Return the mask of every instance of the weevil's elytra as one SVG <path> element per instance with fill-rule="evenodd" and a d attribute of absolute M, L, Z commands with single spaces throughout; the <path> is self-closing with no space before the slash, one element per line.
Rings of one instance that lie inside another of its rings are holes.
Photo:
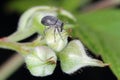
<path fill-rule="evenodd" d="M 61 31 L 62 31 L 63 26 L 63 22 L 61 21 L 57 18 L 53 16 L 46 16 L 42 18 L 41 23 L 46 26 L 53 27 L 58 30 Z"/>
<path fill-rule="evenodd" d="M 56 17 L 52 16 L 46 16 L 42 18 L 41 23 L 46 26 L 51 26 L 55 25 L 58 19 Z"/>

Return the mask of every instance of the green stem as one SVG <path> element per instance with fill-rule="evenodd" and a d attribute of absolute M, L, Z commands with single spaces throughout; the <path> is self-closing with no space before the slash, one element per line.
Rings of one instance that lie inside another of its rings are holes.
<path fill-rule="evenodd" d="M 30 48 L 35 48 L 33 47 L 39 46 L 46 45 L 46 44 L 45 40 L 41 37 L 38 37 L 37 39 L 32 42 L 22 43 L 19 45 Z"/>
<path fill-rule="evenodd" d="M 45 45 L 45 41 L 43 39 L 39 38 L 38 38 L 32 42 L 26 43 L 22 43 L 12 42 L 8 41 L 0 40 L 0 48 L 10 49 L 18 52 L 22 55 L 24 56 L 29 53 L 30 53 L 32 47 L 33 48 L 37 46 L 40 46 Z"/>
<path fill-rule="evenodd" d="M 20 51 L 21 47 L 19 43 L 14 42 L 10 42 L 2 41 L 0 39 L 0 48 L 11 49 L 11 50 Z"/>

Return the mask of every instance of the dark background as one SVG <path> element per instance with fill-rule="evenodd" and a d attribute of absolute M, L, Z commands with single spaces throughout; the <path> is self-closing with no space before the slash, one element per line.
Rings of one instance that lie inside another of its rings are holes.
<path fill-rule="evenodd" d="M 61 71 L 59 64 L 59 63 L 58 61 L 58 65 L 54 73 L 52 73 L 54 74 L 43 78 L 37 77 L 32 76 L 26 68 L 26 65 L 24 64 L 14 73 L 6 80 L 117 80 L 117 79 L 113 74 L 111 70 L 107 67 L 103 68 L 93 67 L 88 67 L 80 69 L 80 70 L 73 74 L 69 75 L 66 74 Z M 9 35 L 13 33 L 17 28 L 17 23 L 20 16 L 20 14 L 16 12 L 12 13 L 7 13 L 4 9 L 4 7 L 5 3 L 9 0 L 1 0 L 0 3 L 0 37 L 8 36 Z M 14 51 L 2 49 L 0 49 L 0 65 L 4 63 L 5 61 L 9 59 L 9 57 L 10 57 L 15 54 Z M 97 0 L 93 0 L 94 3 Z"/>

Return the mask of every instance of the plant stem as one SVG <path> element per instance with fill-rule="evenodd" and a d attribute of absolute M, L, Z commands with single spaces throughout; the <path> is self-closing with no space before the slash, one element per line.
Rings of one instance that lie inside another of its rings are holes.
<path fill-rule="evenodd" d="M 11 49 L 12 50 L 19 51 L 19 50 L 21 47 L 18 43 L 14 42 L 10 42 L 2 41 L 0 39 L 0 48 Z"/>
<path fill-rule="evenodd" d="M 0 39 L 0 48 L 10 49 L 18 52 L 22 55 L 24 56 L 29 53 L 30 53 L 32 47 L 33 50 L 35 48 L 33 47 L 45 45 L 45 41 L 40 38 L 42 37 L 38 37 L 37 39 L 32 42 L 24 43 L 20 43 L 8 41 L 3 41 L 5 40 Z"/>

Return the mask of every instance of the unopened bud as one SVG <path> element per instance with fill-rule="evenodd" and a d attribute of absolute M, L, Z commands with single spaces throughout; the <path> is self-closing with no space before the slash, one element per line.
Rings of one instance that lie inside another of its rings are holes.
<path fill-rule="evenodd" d="M 33 53 L 29 54 L 25 57 L 25 61 L 27 65 L 27 67 L 32 75 L 34 76 L 38 76 L 43 77 L 44 76 L 51 75 L 53 73 L 56 66 L 57 60 L 57 58 L 54 51 L 53 51 L 49 48 L 45 46 L 40 46 L 42 47 L 36 47 L 34 51 L 33 49 Z"/>
<path fill-rule="evenodd" d="M 61 67 L 63 71 L 64 72 L 69 74 L 73 73 L 79 69 L 83 67 L 90 66 L 94 66 L 103 67 L 107 65 L 105 64 L 101 61 L 96 59 L 94 59 L 87 55 L 83 45 L 79 40 L 74 40 L 72 41 L 71 41 L 65 49 L 60 53 L 59 54 L 59 58 L 61 63 Z"/>
<path fill-rule="evenodd" d="M 68 42 L 67 37 L 68 39 L 68 35 L 66 31 L 64 30 L 61 31 L 63 32 L 59 32 L 57 29 L 56 31 L 54 27 L 52 27 L 48 29 L 45 34 L 45 37 L 47 45 L 53 49 L 54 51 L 59 52 L 63 49 L 64 49 Z M 55 31 L 54 32 L 54 30 L 55 30 Z"/>

